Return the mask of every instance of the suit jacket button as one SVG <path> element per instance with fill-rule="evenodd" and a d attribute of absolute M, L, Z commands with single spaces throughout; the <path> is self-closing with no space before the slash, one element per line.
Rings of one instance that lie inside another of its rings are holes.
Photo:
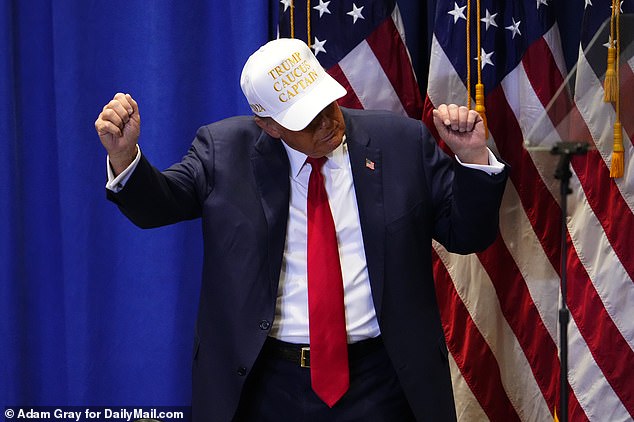
<path fill-rule="evenodd" d="M 239 367 L 237 370 L 237 374 L 240 376 L 245 376 L 247 372 L 247 369 L 244 367 Z"/>
<path fill-rule="evenodd" d="M 262 330 L 267 330 L 269 329 L 271 325 L 269 321 L 265 320 L 261 320 L 259 324 L 259 328 Z"/>

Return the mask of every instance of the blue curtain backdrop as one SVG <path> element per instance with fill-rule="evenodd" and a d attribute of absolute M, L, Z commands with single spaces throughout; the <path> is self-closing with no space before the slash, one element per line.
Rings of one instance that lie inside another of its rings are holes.
<path fill-rule="evenodd" d="M 193 330 L 200 279 L 202 254 L 199 221 L 146 231 L 134 227 L 105 198 L 105 155 L 92 126 L 102 106 L 118 91 L 129 92 L 139 101 L 142 119 L 141 148 L 157 167 L 165 168 L 185 154 L 198 126 L 232 115 L 249 113 L 238 84 L 241 67 L 249 54 L 275 34 L 278 0 L 191 0 L 184 2 L 161 0 L 13 0 L 0 0 L 0 409 L 7 405 L 76 405 L 81 406 L 188 405 L 190 401 L 190 373 Z M 421 85 L 426 81 L 428 34 L 427 16 L 433 16 L 435 2 L 399 1 L 407 30 L 408 40 Z M 573 10 L 562 10 L 562 35 L 579 20 L 583 1 Z M 570 64 L 577 53 L 568 50 Z"/>
<path fill-rule="evenodd" d="M 131 224 L 104 198 L 105 156 L 93 126 L 98 113 L 117 91 L 129 92 L 139 101 L 142 118 L 141 148 L 159 168 L 165 168 L 185 154 L 198 126 L 248 110 L 237 81 L 246 57 L 269 37 L 269 5 L 264 1 L 129 1 L 1 0 L 0 15 L 0 409 L 8 404 L 41 405 L 173 405 L 189 403 L 191 352 L 201 268 L 201 243 L 199 221 L 144 232 Z"/>

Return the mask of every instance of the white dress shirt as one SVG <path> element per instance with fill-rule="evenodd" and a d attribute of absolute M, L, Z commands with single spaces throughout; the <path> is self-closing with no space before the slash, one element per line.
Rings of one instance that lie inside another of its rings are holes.
<path fill-rule="evenodd" d="M 326 189 L 337 235 L 344 288 L 345 319 L 349 343 L 376 336 L 380 333 L 372 298 L 356 197 L 345 137 L 343 143 L 331 153 L 327 155 L 328 159 L 322 167 Z M 304 161 L 308 156 L 289 147 L 284 143 L 290 162 L 290 192 L 288 225 L 277 298 L 276 313 L 270 335 L 284 341 L 294 343 L 309 343 L 307 280 L 307 203 L 308 183 L 312 167 Z"/>

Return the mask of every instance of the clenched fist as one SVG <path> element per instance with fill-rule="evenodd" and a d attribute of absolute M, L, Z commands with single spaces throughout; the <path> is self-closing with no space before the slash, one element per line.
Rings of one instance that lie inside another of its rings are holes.
<path fill-rule="evenodd" d="M 447 105 L 443 104 L 433 111 L 433 117 L 434 123 L 441 137 L 456 155 L 463 163 L 488 165 L 488 153 L 485 136 L 484 123 L 480 115 L 474 110 L 470 110 L 466 107 L 453 104 Z"/>
<path fill-rule="evenodd" d="M 129 94 L 117 93 L 111 101 L 105 105 L 95 122 L 95 127 L 98 134 L 103 145 L 108 152 L 110 163 L 116 176 L 130 165 L 136 156 L 137 152 L 137 144 L 140 133 L 140 116 L 137 102 Z"/>

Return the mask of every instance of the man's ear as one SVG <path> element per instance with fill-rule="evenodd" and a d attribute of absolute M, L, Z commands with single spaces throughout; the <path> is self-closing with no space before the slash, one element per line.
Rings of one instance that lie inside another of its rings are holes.
<path fill-rule="evenodd" d="M 282 135 L 280 129 L 279 124 L 269 117 L 264 117 L 254 116 L 255 123 L 270 136 L 273 138 L 280 139 Z"/>

